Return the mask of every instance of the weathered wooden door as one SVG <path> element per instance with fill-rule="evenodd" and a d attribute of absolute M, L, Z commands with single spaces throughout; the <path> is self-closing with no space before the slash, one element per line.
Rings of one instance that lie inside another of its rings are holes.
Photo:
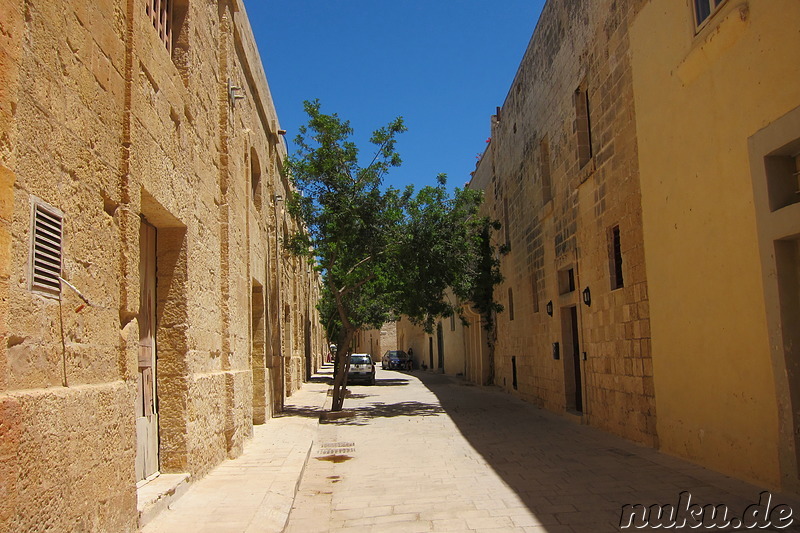
<path fill-rule="evenodd" d="M 144 479 L 157 472 L 159 467 L 158 454 L 158 418 L 156 396 L 156 345 L 155 332 L 156 310 L 156 228 L 142 220 L 140 228 L 140 307 L 138 317 L 140 332 L 138 359 L 136 416 L 136 431 L 137 443 L 135 464 L 137 481 Z"/>

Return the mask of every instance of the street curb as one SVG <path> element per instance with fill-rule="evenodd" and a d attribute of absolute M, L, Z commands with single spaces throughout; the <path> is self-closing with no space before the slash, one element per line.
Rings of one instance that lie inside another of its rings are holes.
<path fill-rule="evenodd" d="M 323 413 L 327 411 L 328 401 L 332 387 L 328 387 L 324 394 L 325 401 L 324 399 L 322 406 L 322 412 L 316 422 L 309 425 L 312 429 L 312 435 L 307 452 L 295 484 L 288 513 L 280 531 L 282 533 L 286 530 L 291 517 L 292 510 L 294 509 L 294 503 L 307 466 L 316 441 L 316 433 Z"/>

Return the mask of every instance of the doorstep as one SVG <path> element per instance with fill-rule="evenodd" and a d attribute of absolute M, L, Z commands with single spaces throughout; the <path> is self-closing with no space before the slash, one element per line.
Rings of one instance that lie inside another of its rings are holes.
<path fill-rule="evenodd" d="M 186 473 L 160 474 L 153 477 L 137 488 L 138 527 L 141 528 L 149 522 L 169 505 L 178 499 L 188 490 L 190 474 Z"/>

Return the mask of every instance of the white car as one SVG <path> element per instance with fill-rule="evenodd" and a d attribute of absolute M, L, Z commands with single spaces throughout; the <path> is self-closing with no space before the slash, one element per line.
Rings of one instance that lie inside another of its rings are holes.
<path fill-rule="evenodd" d="M 358 354 L 352 354 L 350 358 L 350 364 L 347 381 L 350 383 L 358 381 L 362 381 L 367 383 L 370 385 L 374 385 L 376 380 L 375 376 L 376 374 L 375 365 L 370 355 L 363 353 Z"/>

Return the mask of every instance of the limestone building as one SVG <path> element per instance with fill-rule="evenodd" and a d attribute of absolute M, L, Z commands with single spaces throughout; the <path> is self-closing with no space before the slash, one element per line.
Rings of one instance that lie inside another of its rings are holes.
<path fill-rule="evenodd" d="M 800 17 L 800 4 L 792 0 L 590 1 L 548 0 L 503 106 L 492 119 L 492 138 L 469 184 L 486 192 L 484 210 L 504 225 L 496 240 L 511 247 L 501 261 L 505 280 L 494 295 L 506 309 L 496 317 L 496 341 L 472 316 L 463 340 L 467 379 L 479 383 L 493 383 L 544 408 L 771 489 L 799 493 L 800 371 L 797 367 L 800 325 L 800 251 L 800 181 L 800 70 L 793 58 L 800 42 L 796 26 L 786 22 Z M 400 326 L 398 338 L 414 338 L 428 356 L 448 373 L 458 373 L 448 359 L 459 352 L 459 345 Z"/>
<path fill-rule="evenodd" d="M 371 355 L 374 362 L 380 362 L 384 353 L 388 350 L 398 350 L 396 333 L 397 327 L 395 322 L 387 322 L 379 329 L 359 330 L 354 337 L 354 349 L 353 353 L 366 353 Z"/>
<path fill-rule="evenodd" d="M 0 530 L 136 531 L 137 527 L 137 486 L 161 472 L 202 476 L 225 458 L 238 456 L 254 425 L 266 422 L 320 361 L 323 340 L 315 308 L 320 282 L 306 265 L 283 252 L 281 240 L 298 226 L 283 209 L 289 186 L 282 164 L 286 148 L 242 0 L 100 0 L 1 0 L 0 65 L 3 74 L 0 101 Z"/>

